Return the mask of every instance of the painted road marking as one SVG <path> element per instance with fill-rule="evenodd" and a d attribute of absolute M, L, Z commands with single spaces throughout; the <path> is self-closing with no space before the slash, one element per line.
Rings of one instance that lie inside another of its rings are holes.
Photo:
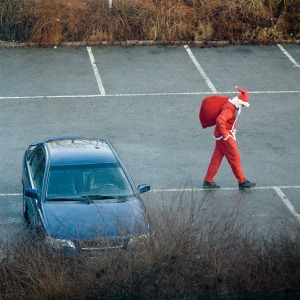
<path fill-rule="evenodd" d="M 195 65 L 197 69 L 200 73 L 201 75 L 204 79 L 208 86 L 211 90 L 213 93 L 217 93 L 217 91 L 213 84 L 201 66 L 193 54 L 191 50 L 188 45 L 185 45 L 184 47 L 189 55 L 191 59 Z"/>
<path fill-rule="evenodd" d="M 252 189 L 255 190 L 269 190 L 274 189 L 283 202 L 292 214 L 297 220 L 300 224 L 300 215 L 296 210 L 289 200 L 282 191 L 282 189 L 300 189 L 300 186 L 266 186 L 264 187 L 256 187 Z M 192 189 L 194 188 L 185 188 L 183 189 L 161 189 L 153 190 L 151 191 L 155 193 L 162 192 L 187 192 L 206 191 L 212 191 L 208 189 L 198 188 Z M 237 190 L 237 188 L 221 188 L 217 190 L 214 191 L 223 190 Z"/>
<path fill-rule="evenodd" d="M 261 187 L 256 187 L 251 190 L 275 190 L 278 195 L 283 202 L 291 213 L 296 219 L 300 224 L 300 215 L 283 192 L 282 189 L 300 189 L 300 186 L 265 186 Z M 185 188 L 179 189 L 173 188 L 175 189 L 156 189 L 149 192 L 155 193 L 172 192 L 187 192 L 206 191 L 210 191 L 209 189 L 197 188 Z M 1 193 L 0 197 L 17 196 L 22 196 L 22 193 Z M 237 190 L 237 188 L 221 188 L 215 191 L 216 192 L 220 190 Z M 7 222 L 2 222 L 2 225 L 6 223 Z"/>
<path fill-rule="evenodd" d="M 35 96 L 0 96 L 0 100 L 9 100 L 18 99 L 16 100 L 25 99 L 44 99 L 67 98 L 86 98 L 109 97 L 128 97 L 159 96 L 157 97 L 166 96 L 177 96 L 184 95 L 182 96 L 191 95 L 211 95 L 211 92 L 174 92 L 168 92 L 164 93 L 145 93 L 123 94 L 107 94 L 103 95 L 99 94 L 83 95 L 57 95 Z M 248 94 L 291 94 L 300 93 L 300 90 L 293 91 L 248 91 Z M 225 91 L 223 92 L 219 92 L 216 94 L 236 94 L 236 91 L 227 92 L 229 91 Z"/>
<path fill-rule="evenodd" d="M 296 67 L 300 68 L 300 66 L 292 56 L 283 48 L 281 44 L 278 44 L 278 46 L 281 50 L 290 60 L 294 65 L 294 67 Z"/>
<path fill-rule="evenodd" d="M 13 224 L 23 224 L 23 221 L 21 220 L 21 216 L 20 218 L 16 218 L 12 220 L 6 221 L 2 221 L 0 222 L 0 226 L 3 226 Z"/>
<path fill-rule="evenodd" d="M 93 55 L 91 47 L 87 47 L 87 50 L 89 55 L 90 61 L 92 65 L 93 69 L 97 82 L 100 93 L 100 94 L 104 96 L 105 95 L 105 91 L 100 75 L 98 71 L 98 69 L 95 62 L 94 55 Z"/>
<path fill-rule="evenodd" d="M 209 191 L 209 190 L 201 188 L 174 188 L 172 189 L 156 189 L 149 191 L 152 192 L 156 193 L 161 192 L 182 192 L 201 191 Z M 300 185 L 298 186 L 267 186 L 255 187 L 250 190 L 264 190 L 281 189 L 279 190 L 286 189 L 300 189 Z M 0 193 L 0 197 L 11 196 L 22 196 L 22 193 Z M 218 189 L 219 191 L 222 190 L 238 190 L 238 189 L 233 187 L 231 188 L 222 188 Z"/>
<path fill-rule="evenodd" d="M 179 189 L 173 188 L 175 189 L 160 189 L 152 190 L 152 192 L 182 192 L 199 191 L 209 191 L 209 189 L 197 188 L 185 188 Z M 265 186 L 263 187 L 255 187 L 251 189 L 254 190 L 269 190 L 277 188 L 282 189 L 300 189 L 300 186 Z M 238 190 L 238 188 L 221 188 L 217 190 L 214 191 L 223 190 Z"/>
<path fill-rule="evenodd" d="M 281 188 L 277 187 L 274 187 L 274 189 L 277 193 L 283 202 L 285 204 L 292 214 L 298 221 L 300 224 L 300 214 L 296 211 L 294 207 L 289 200 L 282 191 Z"/>

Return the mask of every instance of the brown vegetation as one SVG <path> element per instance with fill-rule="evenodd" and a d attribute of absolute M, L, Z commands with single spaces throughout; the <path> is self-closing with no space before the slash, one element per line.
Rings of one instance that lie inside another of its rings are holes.
<path fill-rule="evenodd" d="M 36 240 L 24 236 L 14 247 L 6 248 L 5 257 L 0 263 L 0 299 L 123 299 L 175 299 L 207 297 L 221 297 L 240 296 L 249 299 L 278 299 L 278 295 L 287 299 L 295 299 L 300 296 L 300 258 L 299 243 L 288 235 L 282 234 L 262 236 L 247 224 L 243 215 L 243 205 L 239 201 L 226 213 L 224 207 L 220 209 L 220 203 L 200 203 L 195 199 L 190 199 L 185 195 L 172 200 L 172 207 L 168 208 L 160 203 L 154 204 L 149 219 L 152 225 L 152 233 L 147 239 L 143 239 L 129 251 L 110 251 L 95 254 L 93 259 L 80 256 L 66 256 L 47 253 L 41 243 L 40 247 Z M 295 224 L 294 231 L 299 236 L 299 225 Z"/>
<path fill-rule="evenodd" d="M 291 0 L 201 0 L 112 0 L 112 7 L 109 9 L 108 0 L 0 0 L 0 40 L 38 43 L 42 45 L 55 45 L 65 42 L 78 42 L 97 43 L 113 41 L 117 42 L 131 40 L 150 40 L 163 43 L 169 43 L 175 41 L 194 42 L 212 40 L 224 40 L 237 43 L 266 43 L 281 42 L 288 39 L 293 41 L 300 38 L 300 2 Z"/>

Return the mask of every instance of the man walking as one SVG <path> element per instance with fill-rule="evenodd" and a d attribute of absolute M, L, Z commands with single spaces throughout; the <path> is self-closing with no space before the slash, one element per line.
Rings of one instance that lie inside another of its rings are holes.
<path fill-rule="evenodd" d="M 222 106 L 220 114 L 216 117 L 216 124 L 214 132 L 214 136 L 216 140 L 215 148 L 214 149 L 203 184 L 203 189 L 217 189 L 221 187 L 214 182 L 214 177 L 217 173 L 223 158 L 225 156 L 238 182 L 238 186 L 240 190 L 248 189 L 253 187 L 257 184 L 249 181 L 248 181 L 244 175 L 241 165 L 240 156 L 236 143 L 235 133 L 236 121 L 241 111 L 242 107 L 249 107 L 250 105 L 248 101 L 248 92 L 239 87 L 236 87 L 240 94 L 233 98 L 229 98 L 227 102 Z"/>

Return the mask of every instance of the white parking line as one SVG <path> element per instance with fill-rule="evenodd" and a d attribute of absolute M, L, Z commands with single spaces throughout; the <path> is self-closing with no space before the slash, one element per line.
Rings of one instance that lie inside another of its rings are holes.
<path fill-rule="evenodd" d="M 203 77 L 208 86 L 211 90 L 213 93 L 217 93 L 217 91 L 213 84 L 201 66 L 193 54 L 191 50 L 188 45 L 185 45 L 184 47 L 195 65 L 197 69 L 200 73 L 202 77 Z"/>
<path fill-rule="evenodd" d="M 264 187 L 256 187 L 252 189 L 255 190 L 270 190 L 274 189 L 283 202 L 287 207 L 289 210 L 299 223 L 300 223 L 300 214 L 296 211 L 294 207 L 289 200 L 282 191 L 282 189 L 300 189 L 300 186 L 266 186 Z M 212 191 L 207 189 L 199 188 L 185 188 L 183 189 L 161 189 L 153 190 L 151 191 L 155 193 L 172 192 L 186 192 L 207 191 Z M 217 190 L 214 191 L 216 192 L 224 190 L 237 190 L 237 188 L 221 188 Z"/>
<path fill-rule="evenodd" d="M 289 200 L 282 191 L 282 189 L 300 189 L 300 186 L 264 186 L 262 187 L 256 187 L 252 189 L 255 190 L 275 190 L 278 195 L 289 210 L 299 223 L 300 223 L 300 214 L 296 211 L 294 207 Z M 181 189 L 175 188 L 173 189 L 157 189 L 151 190 L 152 193 L 175 192 L 188 192 L 207 191 L 211 191 L 206 189 L 200 188 L 183 188 Z M 1 193 L 0 197 L 17 196 L 22 196 L 22 193 Z M 237 188 L 221 188 L 215 191 L 216 192 L 224 190 L 237 190 Z"/>
<path fill-rule="evenodd" d="M 144 93 L 122 94 L 109 94 L 101 95 L 103 94 L 80 95 L 61 95 L 27 96 L 0 96 L 0 100 L 27 99 L 44 99 L 67 98 L 86 98 L 109 97 L 130 97 L 157 96 L 159 97 L 164 96 L 197 95 L 211 95 L 211 92 L 167 92 L 165 93 Z M 300 90 L 293 91 L 248 91 L 248 94 L 291 94 L 300 93 Z M 223 91 L 221 92 L 217 92 L 217 94 L 235 94 L 237 91 Z"/>
<path fill-rule="evenodd" d="M 105 94 L 105 90 L 99 73 L 95 62 L 94 55 L 93 55 L 91 47 L 87 47 L 87 49 L 90 59 L 93 69 L 97 82 L 100 93 L 100 94 L 104 96 Z"/>
<path fill-rule="evenodd" d="M 300 66 L 292 56 L 283 48 L 281 44 L 278 44 L 278 46 L 281 50 L 290 60 L 294 65 L 296 67 L 300 68 Z"/>
<path fill-rule="evenodd" d="M 155 189 L 150 191 L 155 193 L 159 192 L 182 192 L 201 191 L 209 191 L 209 190 L 201 188 L 173 188 L 169 189 Z M 263 186 L 259 187 L 259 186 L 252 189 L 253 190 L 265 190 L 280 189 L 278 190 L 285 189 L 300 189 L 300 185 L 298 186 Z M 22 196 L 22 193 L 2 193 L 1 195 L 0 193 L 0 197 L 11 196 Z M 237 188 L 232 188 L 221 188 L 216 191 L 229 190 L 237 190 Z"/>
<path fill-rule="evenodd" d="M 2 226 L 14 224 L 22 224 L 23 222 L 20 218 L 16 218 L 12 220 L 2 221 L 0 222 L 0 226 Z"/>
<path fill-rule="evenodd" d="M 296 211 L 294 207 L 289 200 L 282 191 L 281 188 L 277 187 L 274 187 L 274 189 L 277 193 L 283 202 L 285 204 L 292 214 L 298 221 L 300 224 L 300 214 Z"/>
<path fill-rule="evenodd" d="M 174 188 L 176 189 L 160 189 L 152 190 L 152 192 L 183 192 L 200 191 L 209 191 L 209 190 L 201 188 L 186 188 L 178 189 Z M 256 187 L 251 190 L 269 190 L 277 188 L 280 189 L 300 189 L 300 186 L 265 186 L 261 187 Z M 215 191 L 230 190 L 237 190 L 237 188 L 221 188 Z"/>

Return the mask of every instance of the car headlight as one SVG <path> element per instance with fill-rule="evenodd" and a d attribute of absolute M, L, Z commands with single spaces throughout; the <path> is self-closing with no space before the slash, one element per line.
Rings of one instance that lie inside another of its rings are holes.
<path fill-rule="evenodd" d="M 65 249 L 75 249 L 75 245 L 74 244 L 71 240 L 63 239 L 58 239 L 47 236 L 45 239 L 45 242 L 46 246 L 56 250 Z"/>

